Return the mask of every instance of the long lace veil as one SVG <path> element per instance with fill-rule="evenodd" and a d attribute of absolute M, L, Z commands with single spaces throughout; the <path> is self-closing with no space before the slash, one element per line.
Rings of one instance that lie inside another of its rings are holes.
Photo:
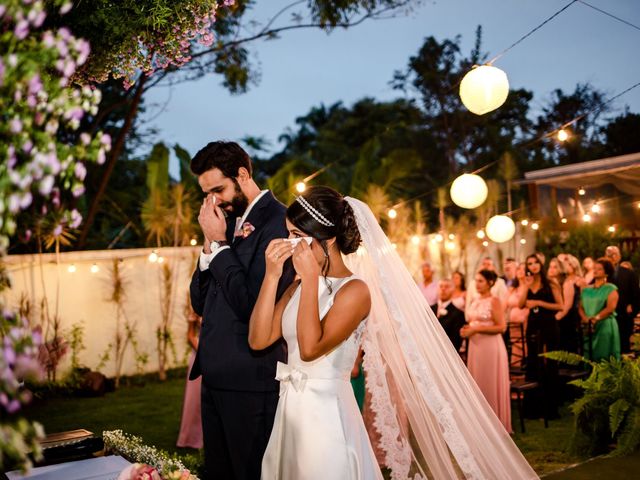
<path fill-rule="evenodd" d="M 367 205 L 359 200 L 346 197 L 356 216 L 363 242 L 358 252 L 344 257 L 348 267 L 367 282 L 371 293 L 372 307 L 363 341 L 366 387 L 371 397 L 371 408 L 375 416 L 374 426 L 380 437 L 379 445 L 384 453 L 386 466 L 392 470 L 392 479 L 423 478 L 446 479 L 529 479 L 538 478 L 501 424 L 470 375 L 411 276 Z"/>

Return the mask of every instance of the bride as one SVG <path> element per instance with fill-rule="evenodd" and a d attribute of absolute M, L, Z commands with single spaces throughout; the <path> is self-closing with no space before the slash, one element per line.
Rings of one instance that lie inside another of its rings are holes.
<path fill-rule="evenodd" d="M 413 478 L 524 479 L 537 478 L 479 391 L 428 305 L 368 207 L 356 199 L 344 197 L 328 187 L 311 187 L 287 209 L 288 239 L 273 240 L 266 251 L 266 273 L 249 325 L 249 344 L 254 350 L 264 349 L 283 336 L 288 346 L 288 364 L 278 363 L 277 376 L 281 386 L 274 427 L 262 463 L 262 479 L 382 479 L 381 474 L 348 379 L 360 346 L 365 350 L 364 369 L 381 448 L 393 479 Z M 291 257 L 298 278 L 275 304 L 277 286 L 284 262 Z"/>

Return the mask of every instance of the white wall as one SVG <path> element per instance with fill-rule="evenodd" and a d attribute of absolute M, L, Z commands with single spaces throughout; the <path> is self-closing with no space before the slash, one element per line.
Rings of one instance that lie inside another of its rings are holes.
<path fill-rule="evenodd" d="M 60 254 L 57 264 L 55 254 L 35 255 L 13 255 L 5 258 L 13 287 L 3 293 L 6 306 L 18 307 L 21 296 L 25 295 L 35 308 L 31 318 L 35 323 L 40 323 L 40 304 L 44 297 L 43 284 L 48 298 L 50 313 L 53 318 L 57 306 L 62 328 L 65 338 L 69 338 L 69 331 L 74 324 L 81 322 L 84 327 L 84 344 L 86 349 L 79 353 L 80 364 L 95 369 L 109 343 L 114 341 L 116 325 L 116 305 L 108 300 L 113 290 L 112 273 L 114 259 L 122 260 L 120 264 L 122 275 L 126 283 L 124 309 L 130 321 L 135 324 L 139 349 L 150 356 L 145 371 L 157 371 L 158 365 L 156 342 L 156 329 L 161 321 L 162 264 L 149 262 L 148 257 L 153 249 L 131 249 L 123 250 L 65 252 Z M 199 247 L 162 248 L 157 252 L 174 269 L 173 294 L 174 301 L 171 328 L 178 358 L 178 364 L 184 364 L 189 351 L 186 341 L 187 324 L 184 313 L 190 279 L 196 263 Z M 133 350 L 129 347 L 124 363 L 123 374 L 136 374 Z M 58 375 L 63 374 L 69 370 L 71 354 L 69 350 L 59 368 Z M 114 353 L 102 372 L 108 376 L 114 376 Z M 100 270 L 92 274 L 91 267 L 95 264 Z M 75 265 L 76 271 L 72 273 L 68 269 L 71 264 Z"/>

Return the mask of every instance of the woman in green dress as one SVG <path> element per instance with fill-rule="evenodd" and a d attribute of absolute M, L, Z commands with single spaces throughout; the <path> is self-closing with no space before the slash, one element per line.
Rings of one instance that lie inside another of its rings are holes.
<path fill-rule="evenodd" d="M 606 280 L 614 275 L 614 268 L 609 260 L 602 258 L 596 261 L 593 268 L 594 284 L 582 289 L 579 311 L 582 323 L 591 326 L 592 333 L 584 336 L 584 356 L 592 360 L 597 361 L 604 359 L 608 359 L 613 355 L 616 359 L 620 359 L 620 338 L 615 309 L 618 301 L 617 287 Z"/>

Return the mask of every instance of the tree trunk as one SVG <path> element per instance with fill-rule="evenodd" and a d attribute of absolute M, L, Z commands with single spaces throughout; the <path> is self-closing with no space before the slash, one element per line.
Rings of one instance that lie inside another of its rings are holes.
<path fill-rule="evenodd" d="M 80 249 L 84 249 L 89 231 L 94 221 L 101 201 L 116 163 L 124 148 L 126 138 L 132 126 L 135 119 L 147 78 L 145 75 L 142 75 L 138 82 L 135 93 L 131 101 L 131 104 L 123 125 L 113 146 L 102 174 L 100 184 L 90 206 L 89 211 L 83 225 L 82 231 L 77 246 Z"/>

